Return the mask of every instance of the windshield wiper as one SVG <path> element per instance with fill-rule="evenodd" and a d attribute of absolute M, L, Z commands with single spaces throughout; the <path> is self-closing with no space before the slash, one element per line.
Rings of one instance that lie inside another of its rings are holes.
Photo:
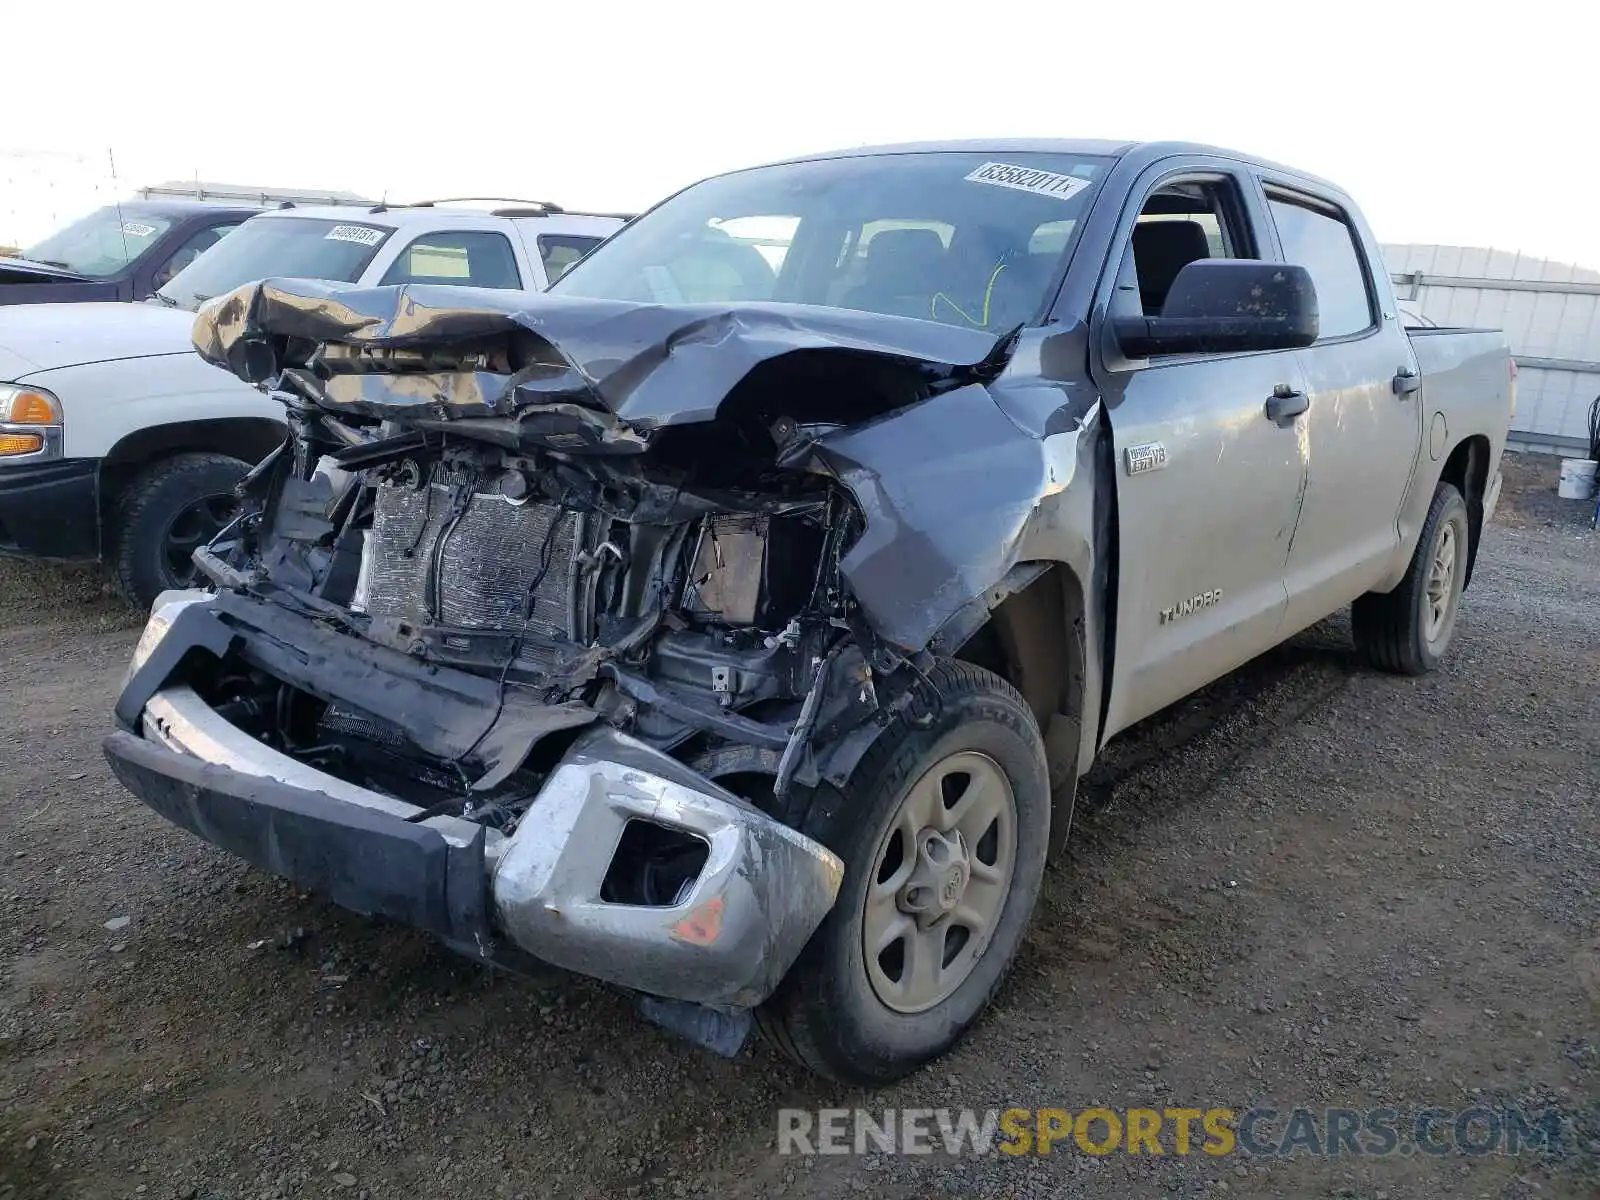
<path fill-rule="evenodd" d="M 147 299 L 159 302 L 167 307 L 176 308 L 180 306 L 178 301 L 158 291 L 151 294 Z"/>

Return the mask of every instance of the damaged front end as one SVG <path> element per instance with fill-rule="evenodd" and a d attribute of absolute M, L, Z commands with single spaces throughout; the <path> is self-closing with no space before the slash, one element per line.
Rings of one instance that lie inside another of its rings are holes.
<path fill-rule="evenodd" d="M 267 281 L 222 298 L 198 318 L 195 341 L 204 356 L 267 388 L 284 403 L 291 437 L 246 478 L 247 513 L 195 559 L 217 591 L 164 595 L 138 648 L 106 748 L 119 778 L 151 806 L 205 838 L 353 908 L 406 920 L 472 955 L 514 967 L 525 955 L 668 999 L 742 1010 L 769 996 L 834 902 L 843 866 L 829 850 L 784 823 L 800 792 L 843 778 L 895 713 L 917 714 L 932 638 L 1014 565 L 1019 533 L 1042 490 L 1039 442 L 1020 433 L 984 390 L 1005 364 L 1012 340 L 908 319 L 789 306 L 702 309 L 431 288 L 340 289 L 301 281 Z M 934 463 L 1008 473 L 977 511 Z M 895 455 L 922 463 L 897 475 L 881 469 Z"/>

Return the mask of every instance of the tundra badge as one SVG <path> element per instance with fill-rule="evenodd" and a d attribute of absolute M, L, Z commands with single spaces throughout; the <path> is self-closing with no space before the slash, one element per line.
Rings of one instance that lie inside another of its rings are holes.
<path fill-rule="evenodd" d="M 1197 611 L 1213 606 L 1221 601 L 1223 595 L 1222 588 L 1208 590 L 1200 594 L 1184 600 L 1172 606 L 1165 607 L 1160 610 L 1160 624 L 1166 624 Z"/>
<path fill-rule="evenodd" d="M 1165 468 L 1168 463 L 1168 455 L 1164 444 L 1157 442 L 1127 447 L 1125 452 L 1127 471 L 1130 476 Z"/>

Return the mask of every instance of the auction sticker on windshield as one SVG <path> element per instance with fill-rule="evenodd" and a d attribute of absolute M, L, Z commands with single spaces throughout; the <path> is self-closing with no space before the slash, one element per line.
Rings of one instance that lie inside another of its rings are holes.
<path fill-rule="evenodd" d="M 337 225 L 325 235 L 325 240 L 334 240 L 351 242 L 371 247 L 380 244 L 386 231 L 376 228 L 353 225 Z"/>
<path fill-rule="evenodd" d="M 156 226 L 146 223 L 131 221 L 124 221 L 121 226 L 121 231 L 125 236 L 142 238 L 150 236 L 156 232 Z"/>
<path fill-rule="evenodd" d="M 1057 197 L 1064 200 L 1071 199 L 1090 186 L 1090 181 L 1076 176 L 992 161 L 984 164 L 966 176 L 964 180 Z"/>

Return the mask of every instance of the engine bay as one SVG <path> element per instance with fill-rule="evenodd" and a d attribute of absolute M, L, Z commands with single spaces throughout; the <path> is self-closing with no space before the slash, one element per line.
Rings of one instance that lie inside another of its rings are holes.
<path fill-rule="evenodd" d="M 840 561 L 862 526 L 849 493 L 824 476 L 769 465 L 712 458 L 730 434 L 707 425 L 697 447 L 666 456 L 575 456 L 539 447 L 509 449 L 468 436 L 408 430 L 399 422 L 356 424 L 303 409 L 290 442 L 246 480 L 252 510 L 196 560 L 218 585 L 262 599 L 435 669 L 459 670 L 493 683 L 496 714 L 517 705 L 588 713 L 760 801 L 786 786 L 800 759 L 783 760 L 809 704 L 814 725 L 829 670 L 838 666 L 829 707 L 838 725 L 843 671 L 860 721 L 877 709 L 870 668 L 852 647 L 860 621 L 840 574 Z M 516 769 L 491 779 L 465 756 L 425 753 L 407 732 L 346 697 L 331 698 L 247 662 L 224 660 L 202 692 L 218 712 L 276 749 L 354 784 L 509 831 L 582 719 L 551 731 Z"/>

